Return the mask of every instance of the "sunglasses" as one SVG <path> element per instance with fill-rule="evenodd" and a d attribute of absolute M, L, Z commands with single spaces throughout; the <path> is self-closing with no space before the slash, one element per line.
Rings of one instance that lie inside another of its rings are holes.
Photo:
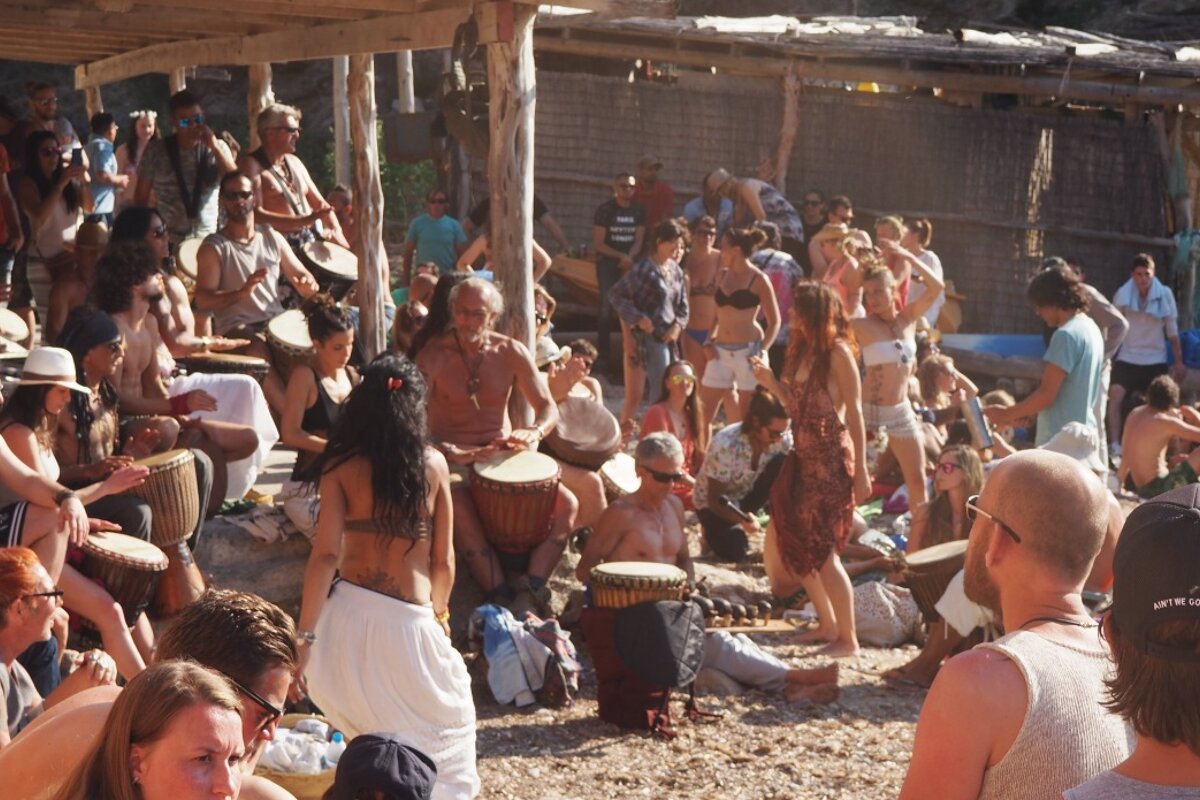
<path fill-rule="evenodd" d="M 669 377 L 670 383 L 678 385 L 688 383 L 694 383 L 696 379 L 694 375 L 679 373 Z"/>
<path fill-rule="evenodd" d="M 977 515 L 985 518 L 996 524 L 1017 543 L 1022 542 L 1021 538 L 1013 529 L 993 515 L 979 508 L 978 503 L 980 495 L 972 495 L 967 499 L 966 506 L 966 511 L 968 520 L 973 523 Z"/>
<path fill-rule="evenodd" d="M 283 709 L 277 707 L 246 686 L 229 676 L 224 676 L 243 694 L 249 698 L 266 712 L 267 716 L 256 728 L 256 733 L 260 733 L 271 724 L 281 718 L 284 713 Z"/>
<path fill-rule="evenodd" d="M 193 126 L 201 126 L 205 124 L 206 116 L 202 114 L 198 114 L 190 118 L 182 118 L 178 120 L 177 124 L 180 129 L 186 129 Z"/>
<path fill-rule="evenodd" d="M 962 469 L 961 465 L 951 462 L 945 462 L 937 464 L 936 469 L 947 475 L 952 474 L 955 470 Z"/>
<path fill-rule="evenodd" d="M 786 434 L 787 430 L 786 428 L 782 430 L 778 430 L 767 428 L 766 430 L 769 436 L 772 441 L 776 441 L 781 440 L 784 435 Z"/>
<path fill-rule="evenodd" d="M 35 99 L 33 104 L 43 107 L 47 107 L 57 105 L 59 101 L 57 97 L 51 97 L 47 98 Z"/>
<path fill-rule="evenodd" d="M 55 147 L 47 147 L 39 150 L 39 154 L 43 157 L 60 156 L 63 152 L 61 148 Z"/>
<path fill-rule="evenodd" d="M 656 481 L 663 484 L 669 484 L 678 482 L 682 480 L 684 476 L 682 472 L 668 473 L 664 473 L 653 470 L 643 465 L 639 465 Z"/>
<path fill-rule="evenodd" d="M 302 132 L 302 128 L 298 126 L 292 127 L 281 126 L 274 129 L 277 130 L 282 131 L 290 135 L 298 135 Z"/>
<path fill-rule="evenodd" d="M 122 340 L 119 340 L 108 343 L 108 347 L 112 353 L 118 353 L 122 352 L 124 348 L 124 344 Z"/>
<path fill-rule="evenodd" d="M 221 193 L 222 198 L 228 200 L 245 200 L 250 199 L 253 195 L 252 189 L 245 191 L 229 191 Z"/>
<path fill-rule="evenodd" d="M 429 201 L 431 205 L 448 205 L 450 201 L 446 198 L 435 198 Z"/>
<path fill-rule="evenodd" d="M 32 593 L 22 596 L 25 598 L 32 598 L 41 597 L 52 598 L 59 602 L 64 595 L 64 591 L 60 589 L 56 589 L 51 591 Z"/>

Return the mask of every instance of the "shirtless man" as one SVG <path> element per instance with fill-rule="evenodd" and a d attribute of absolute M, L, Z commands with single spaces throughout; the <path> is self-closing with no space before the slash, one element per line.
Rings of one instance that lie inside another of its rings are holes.
<path fill-rule="evenodd" d="M 213 313 L 213 329 L 222 336 L 251 339 L 251 344 L 240 352 L 270 361 L 272 357 L 264 336 L 266 324 L 282 312 L 280 277 L 286 277 L 301 296 L 306 298 L 318 290 L 316 280 L 299 261 L 282 235 L 268 226 L 256 223 L 252 180 L 238 170 L 223 177 L 220 186 L 220 205 L 226 216 L 226 225 L 216 233 L 206 237 L 197 254 L 197 280 L 195 303 L 197 310 Z M 273 368 L 263 383 L 263 390 L 272 409 L 281 414 L 284 407 L 285 385 L 278 372 Z"/>
<path fill-rule="evenodd" d="M 1121 441 L 1123 454 L 1118 475 L 1119 486 L 1124 487 L 1127 476 L 1131 476 L 1138 495 L 1147 500 L 1172 489 L 1196 482 L 1200 470 L 1200 448 L 1196 449 L 1168 470 L 1167 451 L 1173 439 L 1179 438 L 1192 443 L 1200 443 L 1200 413 L 1190 406 L 1180 407 L 1180 389 L 1169 375 L 1160 375 L 1151 381 L 1146 392 L 1146 403 L 1134 409 L 1126 419 Z"/>
<path fill-rule="evenodd" d="M 491 330 L 502 309 L 502 298 L 493 284 L 478 278 L 467 278 L 450 292 L 450 306 L 453 324 L 450 330 L 431 339 L 415 359 L 427 379 L 429 395 L 429 426 L 432 439 L 446 457 L 453 473 L 465 475 L 474 463 L 488 460 L 507 449 L 535 448 L 558 421 L 557 409 L 544 382 L 539 380 L 531 353 L 522 343 Z M 455 549 L 490 600 L 509 606 L 515 612 L 526 609 L 547 610 L 550 595 L 545 583 L 560 560 L 575 519 L 578 501 L 560 484 L 549 537 L 529 553 L 527 572 L 516 581 L 516 593 L 506 585 L 501 561 L 489 542 L 464 481 L 453 488 Z M 534 421 L 531 426 L 512 429 L 506 410 L 515 387 L 533 409 Z"/>
<path fill-rule="evenodd" d="M 681 500 L 672 493 L 673 484 L 682 479 L 684 458 L 681 444 L 674 435 L 660 430 L 642 437 L 635 452 L 636 470 L 641 483 L 637 491 L 611 504 L 597 523 L 595 532 L 588 540 L 576 571 L 577 578 L 587 585 L 593 567 L 605 562 L 646 562 L 676 565 L 687 574 L 689 585 L 694 583 L 695 576 L 684 526 L 684 508 Z M 703 666 L 706 670 L 715 670 L 738 682 L 771 691 L 783 691 L 788 701 L 832 702 L 838 696 L 837 665 L 809 670 L 793 669 L 747 640 L 721 631 L 706 636 Z"/>
<path fill-rule="evenodd" d="M 301 134 L 301 112 L 289 105 L 272 104 L 258 114 L 256 125 L 261 144 L 257 150 L 243 153 L 238 160 L 238 169 L 252 181 L 255 194 L 255 209 L 259 220 L 291 239 L 290 235 L 310 231 L 319 223 L 318 236 L 350 249 L 335 211 L 318 190 L 305 166 L 296 154 L 297 144 Z"/>
<path fill-rule="evenodd" d="M 125 339 L 125 358 L 116 365 L 112 379 L 117 391 L 123 415 L 151 414 L 160 417 L 177 417 L 180 430 L 179 445 L 206 450 L 215 461 L 214 481 L 216 488 L 210 501 L 218 505 L 225 499 L 226 465 L 251 456 L 258 449 L 258 435 L 252 427 L 234 423 L 187 417 L 195 411 L 217 410 L 216 400 L 206 391 L 197 389 L 170 397 L 163 381 L 159 355 L 162 344 L 157 318 L 149 313 L 150 308 L 161 301 L 164 291 L 154 253 L 144 241 L 117 242 L 100 262 L 95 293 L 99 308 L 112 317 Z M 164 440 L 162 449 L 170 449 L 175 443 Z"/>

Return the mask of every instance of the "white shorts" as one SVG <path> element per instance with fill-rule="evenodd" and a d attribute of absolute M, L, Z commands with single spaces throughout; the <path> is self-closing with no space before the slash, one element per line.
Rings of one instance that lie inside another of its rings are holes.
<path fill-rule="evenodd" d="M 758 384 L 749 361 L 750 357 L 759 356 L 766 362 L 768 357 L 761 345 L 761 341 L 734 345 L 713 343 L 718 356 L 707 363 L 701 383 L 704 387 L 719 389 L 737 388 L 740 392 L 753 390 Z"/>
<path fill-rule="evenodd" d="M 920 425 L 911 404 L 906 400 L 893 406 L 877 405 L 863 402 L 863 411 L 866 427 L 871 431 L 875 431 L 881 428 L 885 428 L 889 438 L 915 439 L 920 437 L 922 432 Z"/>

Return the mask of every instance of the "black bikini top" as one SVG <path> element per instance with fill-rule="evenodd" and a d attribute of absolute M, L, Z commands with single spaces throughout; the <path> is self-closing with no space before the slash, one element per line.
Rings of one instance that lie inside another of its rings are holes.
<path fill-rule="evenodd" d="M 721 279 L 724 275 L 718 277 L 714 282 L 718 287 L 713 295 L 717 307 L 730 307 L 741 310 L 749 310 L 757 308 L 760 304 L 760 300 L 757 294 L 752 289 L 759 275 L 755 274 L 746 288 L 736 290 L 728 295 L 720 287 Z"/>
<path fill-rule="evenodd" d="M 346 532 L 382 533 L 377 521 L 372 518 L 367 519 L 348 519 L 344 521 L 344 528 Z M 408 530 L 397 534 L 397 538 L 416 540 L 426 539 L 430 538 L 430 527 L 429 520 L 426 516 L 419 522 L 414 530 Z"/>

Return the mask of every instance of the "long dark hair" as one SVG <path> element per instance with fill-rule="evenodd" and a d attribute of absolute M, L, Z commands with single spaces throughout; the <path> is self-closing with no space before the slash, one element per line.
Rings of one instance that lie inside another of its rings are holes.
<path fill-rule="evenodd" d="M 328 341 L 333 335 L 353 330 L 353 323 L 346 311 L 327 292 L 319 292 L 304 300 L 301 307 L 311 339 L 323 343 Z"/>
<path fill-rule="evenodd" d="M 797 283 L 793 290 L 792 305 L 798 324 L 791 325 L 783 375 L 787 383 L 792 381 L 801 363 L 812 358 L 812 376 L 819 377 L 827 375 L 832 354 L 839 341 L 844 342 L 854 351 L 855 347 L 853 337 L 839 296 L 831 286 L 822 282 L 805 280 Z"/>
<path fill-rule="evenodd" d="M 689 432 L 693 439 L 697 452 L 702 453 L 707 452 L 708 440 L 708 427 L 702 401 L 699 396 L 698 378 L 695 387 L 685 402 L 684 406 Z M 660 394 L 657 402 L 666 402 L 669 397 L 670 380 L 672 368 L 679 366 L 691 367 L 694 375 L 696 371 L 694 365 L 688 360 L 675 360 L 669 364 L 663 375 L 659 390 Z"/>
<path fill-rule="evenodd" d="M 38 190 L 40 198 L 44 199 L 52 192 L 54 184 L 60 177 L 64 168 L 61 157 L 51 175 L 46 176 L 41 169 L 39 151 L 48 142 L 58 145 L 56 134 L 52 131 L 36 131 L 30 135 L 26 142 L 25 153 L 24 172 L 34 183 Z M 68 211 L 76 211 L 79 206 L 79 194 L 74 182 L 68 182 L 62 192 L 62 196 Z"/>
<path fill-rule="evenodd" d="M 23 425 L 32 431 L 43 449 L 51 449 L 53 445 L 53 419 L 45 407 L 45 399 L 52 385 L 18 385 L 0 412 L 0 432 L 15 424 Z"/>
<path fill-rule="evenodd" d="M 408 351 L 408 358 L 415 360 L 421 350 L 435 337 L 444 333 L 450 329 L 452 321 L 449 298 L 451 290 L 469 277 L 471 273 L 452 272 L 441 275 L 429 303 L 428 316 L 419 331 L 414 335 L 412 343 Z"/>
<path fill-rule="evenodd" d="M 354 458 L 363 457 L 370 463 L 374 522 L 382 534 L 410 538 L 427 515 L 425 500 L 429 490 L 425 468 L 425 451 L 428 445 L 426 414 L 426 385 L 420 370 L 407 357 L 384 352 L 364 370 L 361 383 L 350 392 L 317 466 L 317 474 L 323 474 Z"/>
<path fill-rule="evenodd" d="M 110 243 L 125 240 L 144 240 L 151 227 L 152 222 L 156 219 L 161 221 L 162 217 L 157 209 L 149 207 L 129 206 L 121 211 L 114 220 L 110 236 Z"/>
<path fill-rule="evenodd" d="M 97 416 L 87 395 L 77 391 L 72 391 L 68 408 L 75 425 L 76 450 L 76 462 L 84 465 L 92 463 L 92 454 L 90 446 L 90 433 Z M 85 326 L 91 317 L 104 313 L 85 305 L 73 310 L 69 315 L 60 338 L 59 343 L 74 354 L 77 380 L 86 385 L 87 377 L 83 363 L 88 351 L 72 345 L 72 340 L 76 333 Z M 98 392 L 102 414 L 116 410 L 119 403 L 118 391 L 107 377 L 100 380 Z M 118 436 L 117 449 L 121 444 Z"/>
<path fill-rule="evenodd" d="M 126 150 L 129 163 L 134 165 L 138 164 L 138 153 L 139 141 L 137 133 L 137 127 L 140 117 L 131 114 L 126 133 Z M 154 119 L 154 131 L 150 138 L 152 140 L 161 138 L 161 128 L 158 123 L 157 116 Z M 145 115 L 146 111 L 142 111 L 139 115 Z"/>

